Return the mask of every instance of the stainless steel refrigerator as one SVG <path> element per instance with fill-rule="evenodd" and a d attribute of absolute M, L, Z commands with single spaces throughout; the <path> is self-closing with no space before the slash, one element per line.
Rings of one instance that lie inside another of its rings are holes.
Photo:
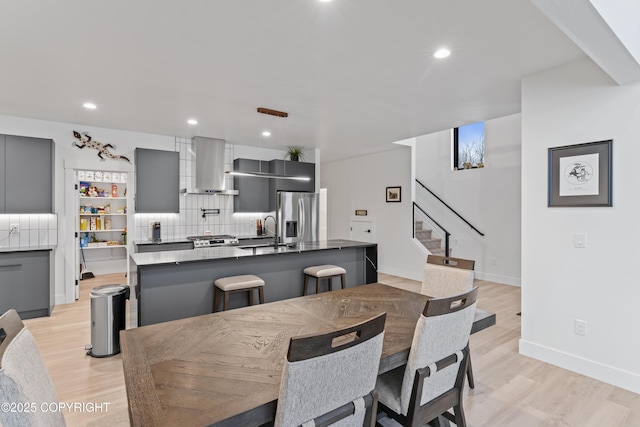
<path fill-rule="evenodd" d="M 319 195 L 316 193 L 298 192 L 277 192 L 276 216 L 277 224 L 277 235 L 279 243 L 286 244 L 317 241 L 319 234 Z"/>

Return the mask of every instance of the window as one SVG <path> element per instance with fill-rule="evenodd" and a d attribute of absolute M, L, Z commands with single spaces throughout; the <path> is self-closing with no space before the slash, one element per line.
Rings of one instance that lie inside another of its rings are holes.
<path fill-rule="evenodd" d="M 454 129 L 453 164 L 454 170 L 467 169 L 475 167 L 484 167 L 484 122 L 479 122 L 455 128 Z"/>

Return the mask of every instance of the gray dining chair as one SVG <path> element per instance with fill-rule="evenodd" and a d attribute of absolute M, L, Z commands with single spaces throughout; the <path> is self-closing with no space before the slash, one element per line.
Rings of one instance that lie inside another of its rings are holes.
<path fill-rule="evenodd" d="M 475 261 L 466 259 L 433 255 L 428 255 L 423 274 L 421 293 L 427 295 L 434 297 L 443 297 L 460 294 L 471 290 L 473 286 Z M 475 388 L 473 373 L 471 362 L 469 362 L 469 366 L 467 372 L 468 383 L 470 388 Z"/>
<path fill-rule="evenodd" d="M 441 415 L 454 422 L 457 427 L 465 427 L 466 423 L 462 403 L 464 380 L 468 359 L 468 341 L 474 318 L 478 288 L 456 296 L 428 300 L 422 314 L 417 322 L 407 364 L 379 376 L 376 386 L 379 396 L 379 409 L 405 426 L 421 426 L 433 422 L 437 424 Z M 453 413 L 448 411 L 453 408 Z"/>
<path fill-rule="evenodd" d="M 22 408 L 22 410 L 10 411 L 0 410 L 0 426 L 41 426 L 54 427 L 65 426 L 65 419 L 60 411 L 41 410 L 43 404 L 56 404 L 58 401 L 56 393 L 33 336 L 23 323 L 15 310 L 11 309 L 0 316 L 0 402 L 15 404 L 17 409 Z"/>
<path fill-rule="evenodd" d="M 310 335 L 291 338 L 288 352 L 283 371 L 275 420 L 275 427 L 308 426 L 318 427 L 332 425 L 343 427 L 375 426 L 377 399 L 375 387 L 383 343 L 386 312 L 371 319 L 351 327 L 319 335 Z"/>
<path fill-rule="evenodd" d="M 475 261 L 459 258 L 440 256 L 429 254 L 424 269 L 421 293 L 427 295 L 434 297 L 444 297 L 459 294 L 470 290 L 473 286 Z"/>

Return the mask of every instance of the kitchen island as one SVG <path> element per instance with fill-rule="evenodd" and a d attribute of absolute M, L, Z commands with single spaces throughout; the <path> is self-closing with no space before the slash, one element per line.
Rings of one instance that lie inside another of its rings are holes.
<path fill-rule="evenodd" d="M 137 325 L 141 326 L 211 313 L 213 309 L 213 281 L 222 277 L 247 274 L 257 275 L 265 281 L 264 294 L 266 303 L 302 296 L 303 288 L 303 269 L 311 265 L 332 264 L 346 268 L 346 286 L 351 287 L 377 281 L 377 244 L 345 240 L 329 240 L 309 243 L 300 243 L 294 247 L 284 246 L 228 246 L 187 250 L 141 253 L 131 254 L 131 264 L 130 279 L 135 291 L 131 299 L 137 299 Z M 248 295 L 244 293 L 233 293 L 230 300 L 230 308 L 248 305 Z M 335 281 L 334 288 L 340 287 L 339 281 Z"/>

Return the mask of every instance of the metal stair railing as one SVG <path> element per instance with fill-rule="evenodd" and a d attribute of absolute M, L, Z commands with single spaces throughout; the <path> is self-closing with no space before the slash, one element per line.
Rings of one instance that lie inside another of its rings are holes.
<path fill-rule="evenodd" d="M 444 201 L 419 180 L 415 179 L 417 183 L 427 191 L 453 213 L 457 216 L 477 233 L 481 236 L 485 236 L 485 234 L 480 231 Z"/>
<path fill-rule="evenodd" d="M 413 238 L 416 238 L 416 208 L 444 233 L 445 247 L 445 255 L 448 256 L 450 255 L 450 248 L 449 244 L 450 240 L 450 233 L 442 226 L 435 220 L 421 207 L 415 202 L 413 202 L 413 212 L 412 210 L 413 217 L 413 225 L 412 234 Z"/>

